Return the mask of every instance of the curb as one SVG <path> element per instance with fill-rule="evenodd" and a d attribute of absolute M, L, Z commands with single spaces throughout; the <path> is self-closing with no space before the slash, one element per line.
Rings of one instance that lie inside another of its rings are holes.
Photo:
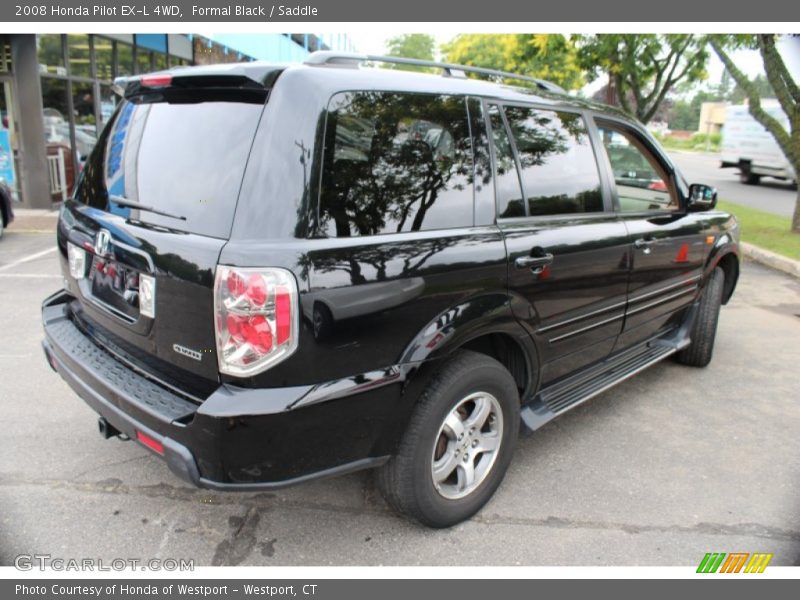
<path fill-rule="evenodd" d="M 786 257 L 765 249 L 745 242 L 741 242 L 740 247 L 744 256 L 753 261 L 800 279 L 800 261 Z"/>

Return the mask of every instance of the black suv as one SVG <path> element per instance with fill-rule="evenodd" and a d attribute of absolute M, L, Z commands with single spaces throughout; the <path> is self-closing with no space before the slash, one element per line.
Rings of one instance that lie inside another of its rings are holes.
<path fill-rule="evenodd" d="M 43 302 L 44 347 L 49 363 L 98 414 L 103 436 L 134 439 L 164 458 L 176 475 L 198 486 L 220 490 L 263 490 L 377 466 L 379 484 L 391 506 L 429 526 L 446 527 L 471 516 L 492 496 L 511 461 L 520 425 L 532 430 L 670 354 L 686 365 L 704 366 L 711 358 L 719 307 L 731 297 L 739 272 L 737 221 L 715 208 L 715 191 L 703 185 L 689 186 L 666 154 L 639 124 L 613 109 L 570 97 L 544 81 L 515 87 L 465 77 L 460 71 L 487 71 L 433 63 L 445 76 L 358 67 L 367 57 L 317 52 L 303 65 L 243 64 L 176 69 L 117 81 L 123 99 L 100 137 L 73 195 L 61 211 L 57 235 L 65 288 Z"/>

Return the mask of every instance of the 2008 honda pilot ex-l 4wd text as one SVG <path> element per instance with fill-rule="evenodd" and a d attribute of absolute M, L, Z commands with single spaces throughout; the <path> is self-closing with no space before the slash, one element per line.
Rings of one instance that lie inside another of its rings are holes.
<path fill-rule="evenodd" d="M 622 113 L 570 97 L 544 81 L 517 87 L 468 77 L 445 65 L 443 75 L 359 67 L 360 57 L 316 53 L 304 65 L 278 66 L 259 63 L 183 68 L 118 81 L 123 98 L 88 158 L 73 196 L 62 207 L 57 236 L 65 284 L 43 304 L 44 348 L 50 365 L 99 415 L 102 435 L 136 440 L 164 459 L 178 476 L 198 486 L 221 490 L 262 490 L 376 466 L 378 483 L 391 506 L 429 526 L 446 527 L 471 516 L 491 498 L 509 465 L 521 426 L 531 430 L 672 353 L 681 363 L 703 367 L 711 357 L 720 306 L 731 297 L 738 275 L 738 228 L 734 217 L 715 209 L 716 191 L 702 184 L 689 185 L 647 131 Z"/>

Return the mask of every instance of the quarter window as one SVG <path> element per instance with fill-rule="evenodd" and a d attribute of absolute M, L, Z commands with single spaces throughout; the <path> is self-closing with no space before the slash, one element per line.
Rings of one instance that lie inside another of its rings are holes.
<path fill-rule="evenodd" d="M 329 236 L 344 237 L 471 226 L 473 222 L 473 161 L 465 97 L 363 91 L 338 94 L 332 99 L 327 119 L 325 150 L 319 210 L 320 230 Z"/>
<path fill-rule="evenodd" d="M 520 162 L 522 184 L 527 200 L 527 214 L 533 216 L 575 213 L 587 213 L 604 211 L 599 173 L 587 130 L 582 116 L 576 113 L 511 106 L 507 106 L 505 112 Z"/>
<path fill-rule="evenodd" d="M 495 153 L 496 183 L 496 198 L 498 214 L 501 218 L 520 217 L 526 215 L 525 204 L 520 184 L 519 175 L 507 130 L 504 123 L 500 108 L 493 104 L 488 110 Z"/>
<path fill-rule="evenodd" d="M 620 211 L 629 212 L 675 210 L 679 208 L 678 197 L 674 189 L 669 183 L 670 179 L 658 161 L 639 139 L 626 130 L 603 123 L 598 125 L 598 131 L 614 175 Z"/>

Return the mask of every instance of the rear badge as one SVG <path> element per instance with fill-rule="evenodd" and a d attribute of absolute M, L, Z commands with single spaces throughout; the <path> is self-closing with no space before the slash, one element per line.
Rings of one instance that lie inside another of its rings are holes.
<path fill-rule="evenodd" d="M 188 357 L 198 361 L 202 361 L 202 353 L 198 351 L 192 350 L 183 346 L 177 344 L 173 344 L 173 350 L 177 353 Z"/>

